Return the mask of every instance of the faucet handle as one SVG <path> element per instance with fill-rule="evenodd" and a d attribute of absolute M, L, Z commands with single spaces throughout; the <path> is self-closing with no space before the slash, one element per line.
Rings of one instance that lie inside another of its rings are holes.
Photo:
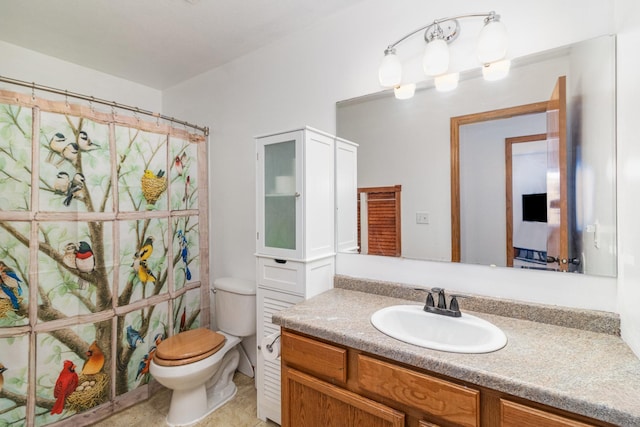
<path fill-rule="evenodd" d="M 460 312 L 459 306 L 458 299 L 462 298 L 463 299 L 468 297 L 466 295 L 454 294 L 453 294 L 449 296 L 451 297 L 449 309 L 456 312 Z"/>
<path fill-rule="evenodd" d="M 433 294 L 430 292 L 429 291 L 426 299 L 425 308 L 428 307 L 429 307 L 433 308 L 435 305 Z"/>

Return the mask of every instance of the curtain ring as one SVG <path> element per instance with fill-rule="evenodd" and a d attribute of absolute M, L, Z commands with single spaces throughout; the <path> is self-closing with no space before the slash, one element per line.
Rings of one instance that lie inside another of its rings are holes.
<path fill-rule="evenodd" d="M 70 108 L 70 105 L 68 99 L 68 90 L 65 90 L 65 104 L 66 108 Z"/>
<path fill-rule="evenodd" d="M 91 96 L 91 99 L 89 100 L 89 104 L 91 112 L 95 112 L 94 105 L 93 107 L 94 96 Z"/>
<path fill-rule="evenodd" d="M 35 91 L 35 82 L 32 82 L 32 101 L 35 101 L 36 100 Z"/>

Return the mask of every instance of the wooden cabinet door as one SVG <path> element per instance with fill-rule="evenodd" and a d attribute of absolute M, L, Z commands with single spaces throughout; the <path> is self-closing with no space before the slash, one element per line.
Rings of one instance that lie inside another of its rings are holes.
<path fill-rule="evenodd" d="M 443 419 L 462 427 L 480 427 L 480 391 L 472 388 L 460 385 L 361 354 L 357 358 L 357 380 L 360 388 L 367 391 L 418 410 L 425 414 Z"/>
<path fill-rule="evenodd" d="M 404 414 L 386 406 L 330 384 L 293 369 L 285 368 L 283 378 L 283 402 L 282 427 L 404 427 L 405 421 Z"/>

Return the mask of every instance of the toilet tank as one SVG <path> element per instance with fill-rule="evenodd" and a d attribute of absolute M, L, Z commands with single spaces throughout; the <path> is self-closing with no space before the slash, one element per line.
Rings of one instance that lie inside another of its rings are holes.
<path fill-rule="evenodd" d="M 214 280 L 215 298 L 215 317 L 218 329 L 229 334 L 240 337 L 246 337 L 256 334 L 256 286 L 254 281 L 236 278 L 226 277 Z"/>

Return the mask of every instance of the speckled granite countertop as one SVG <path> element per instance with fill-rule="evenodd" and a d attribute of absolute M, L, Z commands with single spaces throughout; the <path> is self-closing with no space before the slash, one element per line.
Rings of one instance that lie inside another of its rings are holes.
<path fill-rule="evenodd" d="M 383 334 L 371 325 L 369 318 L 378 309 L 392 305 L 418 303 L 414 301 L 347 289 L 333 289 L 273 315 L 273 322 L 283 327 L 410 365 L 579 414 L 623 426 L 640 426 L 640 361 L 622 340 L 616 335 L 476 312 L 472 313 L 491 322 L 504 331 L 508 339 L 507 346 L 496 352 L 484 354 L 460 354 L 430 350 L 401 342 Z"/>

